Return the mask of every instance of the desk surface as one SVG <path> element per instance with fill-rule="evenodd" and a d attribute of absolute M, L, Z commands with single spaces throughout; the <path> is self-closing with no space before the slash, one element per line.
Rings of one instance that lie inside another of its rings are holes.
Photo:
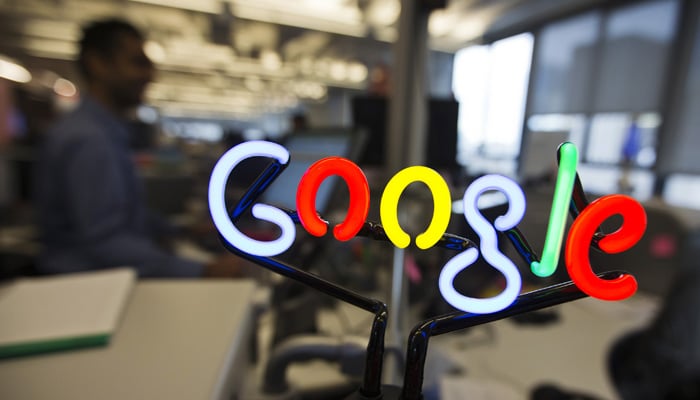
<path fill-rule="evenodd" d="M 606 302 L 589 298 L 557 306 L 561 320 L 548 326 L 515 325 L 511 320 L 498 321 L 480 328 L 481 332 L 473 332 L 474 336 L 454 334 L 440 336 L 430 340 L 434 351 L 440 351 L 466 371 L 466 377 L 448 376 L 442 380 L 443 399 L 469 398 L 474 399 L 498 398 L 504 400 L 526 399 L 532 389 L 541 383 L 555 383 L 563 389 L 599 396 L 604 399 L 616 399 L 616 394 L 608 377 L 607 358 L 611 345 L 625 333 L 646 325 L 655 312 L 658 302 L 653 298 L 637 295 L 630 299 L 620 302 Z"/>
<path fill-rule="evenodd" d="M 255 285 L 250 281 L 210 281 L 146 280 L 137 284 L 127 306 L 124 316 L 116 333 L 107 347 L 89 349 L 0 361 L 0 398 L 21 400 L 26 399 L 220 399 L 229 398 L 235 385 L 235 371 L 246 369 L 236 364 L 248 346 L 247 340 L 252 328 L 252 304 Z"/>

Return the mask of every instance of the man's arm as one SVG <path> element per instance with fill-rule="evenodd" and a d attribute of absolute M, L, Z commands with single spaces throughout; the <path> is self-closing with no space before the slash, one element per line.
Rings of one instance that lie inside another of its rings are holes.
<path fill-rule="evenodd" d="M 96 268 L 106 268 L 118 266 L 130 266 L 136 268 L 141 277 L 169 276 L 174 277 L 192 277 L 201 276 L 203 272 L 203 265 L 176 257 L 159 249 L 148 236 L 133 229 L 134 207 L 135 195 L 133 178 L 123 164 L 124 160 L 109 145 L 114 145 L 98 135 L 87 136 L 73 147 L 68 158 L 65 179 L 68 205 L 75 228 L 86 255 Z"/>

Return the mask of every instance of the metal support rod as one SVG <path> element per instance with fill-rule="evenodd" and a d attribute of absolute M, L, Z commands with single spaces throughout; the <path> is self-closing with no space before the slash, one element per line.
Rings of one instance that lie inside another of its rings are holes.
<path fill-rule="evenodd" d="M 228 250 L 237 255 L 269 270 L 297 281 L 323 293 L 367 311 L 372 312 L 375 316 L 368 344 L 365 368 L 364 380 L 360 391 L 370 398 L 381 395 L 381 375 L 384 353 L 384 340 L 387 318 L 387 308 L 385 304 L 378 300 L 368 298 L 345 288 L 323 279 L 313 274 L 269 257 L 251 255 L 240 250 L 230 244 L 222 236 L 221 241 Z"/>
<path fill-rule="evenodd" d="M 293 266 L 269 257 L 253 255 L 240 250 L 220 235 L 221 242 L 231 252 L 271 271 L 287 277 L 340 300 L 375 314 L 368 344 L 365 365 L 364 378 L 360 391 L 365 396 L 369 398 L 381 398 L 381 377 L 385 347 L 384 342 L 387 320 L 387 305 L 380 301 L 368 298 L 348 289 L 323 279 L 318 276 Z M 230 216 L 234 224 L 249 209 L 264 190 L 283 172 L 287 165 L 273 160 L 264 170 L 232 209 Z M 296 224 L 299 222 L 298 215 L 294 212 L 288 212 Z"/>
<path fill-rule="evenodd" d="M 405 319 L 400 312 L 406 312 L 407 304 L 405 293 L 406 289 L 404 279 L 405 249 L 394 247 L 392 261 L 392 273 L 390 297 L 389 305 L 390 305 L 390 318 L 391 323 L 389 329 L 390 334 L 389 341 L 389 346 L 400 346 L 403 340 L 403 333 L 405 329 Z M 401 374 L 398 368 L 399 364 L 398 360 L 393 360 L 394 362 L 389 364 L 385 381 L 392 384 L 398 384 Z"/>
<path fill-rule="evenodd" d="M 560 304 L 587 297 L 573 282 L 569 281 L 520 295 L 511 306 L 499 312 L 490 314 L 477 314 L 458 312 L 448 314 L 423 321 L 419 323 L 414 327 L 409 336 L 406 357 L 406 365 L 403 390 L 401 396 L 401 400 L 422 400 L 422 393 L 423 373 L 427 352 L 430 337 L 439 335 L 499 320 L 524 313 Z M 598 275 L 599 278 L 609 280 L 617 278 L 624 273 L 619 271 L 610 271 Z"/>
<path fill-rule="evenodd" d="M 393 54 L 387 142 L 385 158 L 387 173 L 392 174 L 409 165 L 422 165 L 424 161 L 427 105 L 426 91 L 427 81 L 426 66 L 428 55 L 428 21 L 429 11 L 421 6 L 422 0 L 402 0 L 397 39 L 393 46 Z"/>

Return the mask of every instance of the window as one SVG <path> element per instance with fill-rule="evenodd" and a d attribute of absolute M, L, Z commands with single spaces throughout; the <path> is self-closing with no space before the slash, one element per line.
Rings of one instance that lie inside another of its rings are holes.
<path fill-rule="evenodd" d="M 544 28 L 538 36 L 538 49 L 535 62 L 536 70 L 532 87 L 534 91 L 531 109 L 531 113 L 572 113 L 585 111 L 592 79 L 592 74 L 595 62 L 594 49 L 598 36 L 600 21 L 600 15 L 595 12 L 552 24 Z"/>
<path fill-rule="evenodd" d="M 682 73 L 686 75 L 678 90 L 679 100 L 675 109 L 671 110 L 674 119 L 669 125 L 667 134 L 670 140 L 666 142 L 669 146 L 662 168 L 666 172 L 680 172 L 700 174 L 700 159 L 697 154 L 700 147 L 700 29 L 698 25 L 700 21 L 700 11 L 695 17 L 694 33 L 690 50 L 690 60 L 686 67 L 688 71 Z"/>
<path fill-rule="evenodd" d="M 489 162 L 483 159 L 514 159 L 519 151 L 525 102 L 532 54 L 533 36 L 526 33 L 495 42 L 489 46 L 474 46 L 461 50 L 455 55 L 453 81 L 453 90 L 460 105 L 458 128 L 458 161 L 463 165 L 474 166 L 480 162 Z"/>
<path fill-rule="evenodd" d="M 586 161 L 591 162 L 617 164 L 627 161 L 634 165 L 644 167 L 652 167 L 656 159 L 656 139 L 661 117 L 656 113 L 633 114 L 629 113 L 600 113 L 593 116 L 590 128 L 590 135 L 585 155 Z M 631 156 L 630 160 L 624 160 L 625 155 Z"/>
<path fill-rule="evenodd" d="M 665 201 L 674 206 L 690 208 L 700 210 L 700 179 L 697 175 L 679 174 L 675 174 L 669 177 L 664 188 L 663 197 Z"/>
<path fill-rule="evenodd" d="M 594 111 L 616 111 L 620 110 L 639 112 L 658 110 L 661 102 L 663 85 L 666 81 L 666 70 L 669 64 L 668 59 L 677 23 L 677 2 L 672 0 L 645 2 L 611 12 L 605 24 L 605 35 L 602 47 L 600 70 L 598 74 L 593 105 Z"/>
<path fill-rule="evenodd" d="M 700 158 L 697 153 L 700 146 L 700 82 L 700 29 L 698 25 L 700 21 L 700 7 L 696 6 L 694 10 L 695 14 L 689 17 L 693 22 L 692 27 L 693 32 L 689 32 L 689 41 L 683 44 L 689 58 L 681 57 L 679 72 L 681 78 L 676 86 L 674 107 L 670 111 L 670 120 L 666 130 L 664 157 L 660 157 L 660 171 L 668 176 L 664 186 L 663 199 L 672 205 L 700 210 Z"/>
<path fill-rule="evenodd" d="M 546 132 L 565 133 L 579 147 L 581 167 L 595 181 L 593 186 L 585 185 L 587 189 L 600 193 L 620 190 L 623 181 L 631 180 L 634 187 L 625 189 L 641 199 L 651 196 L 654 176 L 649 169 L 654 167 L 657 159 L 657 139 L 662 120 L 661 112 L 670 63 L 671 49 L 674 44 L 679 16 L 679 2 L 675 0 L 638 1 L 625 7 L 605 8 L 553 23 L 543 28 L 537 35 L 536 58 L 533 65 L 532 101 L 528 109 L 527 128 L 523 142 L 526 147 L 530 137 Z"/>

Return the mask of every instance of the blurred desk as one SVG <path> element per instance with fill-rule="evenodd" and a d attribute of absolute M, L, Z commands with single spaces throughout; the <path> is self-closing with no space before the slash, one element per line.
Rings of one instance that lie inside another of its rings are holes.
<path fill-rule="evenodd" d="M 72 399 L 233 399 L 239 391 L 248 360 L 249 338 L 253 329 L 252 319 L 255 284 L 248 280 L 205 280 L 189 281 L 167 280 L 145 280 L 137 284 L 127 306 L 118 330 L 107 347 L 73 351 L 0 361 L 0 399 Z"/>
<path fill-rule="evenodd" d="M 443 400 L 469 398 L 474 400 L 497 398 L 503 400 L 519 400 L 529 398 L 530 391 L 541 383 L 553 383 L 565 390 L 584 393 L 604 399 L 617 399 L 616 395 L 608 376 L 607 358 L 611 345 L 625 333 L 646 325 L 657 309 L 658 299 L 638 294 L 628 300 L 617 302 L 607 302 L 589 298 L 557 306 L 560 321 L 543 325 L 515 324 L 510 318 L 477 328 L 465 335 L 456 333 L 431 339 L 434 351 L 438 351 L 464 370 L 462 376 L 445 376 L 440 379 Z"/>
<path fill-rule="evenodd" d="M 697 232 L 700 228 L 700 210 L 693 209 L 669 205 L 669 204 L 658 198 L 653 198 L 643 203 L 646 210 L 655 210 L 667 213 L 677 219 L 680 224 L 689 232 Z"/>

